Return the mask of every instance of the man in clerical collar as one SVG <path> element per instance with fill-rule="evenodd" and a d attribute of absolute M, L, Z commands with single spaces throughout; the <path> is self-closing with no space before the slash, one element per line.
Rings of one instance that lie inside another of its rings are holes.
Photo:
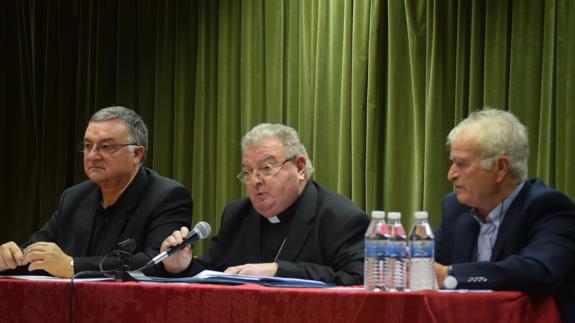
<path fill-rule="evenodd" d="M 0 246 L 0 270 L 4 274 L 25 273 L 29 271 L 44 272 L 55 276 L 69 278 L 79 271 L 97 271 L 104 256 L 115 250 L 120 242 L 129 239 L 134 239 L 134 256 L 131 266 L 136 267 L 144 264 L 157 254 L 165 236 L 183 225 L 188 227 L 191 220 L 192 199 L 186 188 L 176 181 L 160 176 L 153 171 L 142 166 L 148 145 L 148 132 L 143 120 L 132 110 L 122 107 L 109 107 L 96 112 L 91 118 L 79 147 L 84 156 L 84 170 L 89 180 L 69 188 L 62 194 L 58 208 L 49 221 L 22 246 L 10 241 Z M 118 269 L 118 260 L 112 257 L 103 262 L 104 269 Z"/>
<path fill-rule="evenodd" d="M 237 177 L 244 184 L 248 196 L 227 205 L 223 212 L 221 224 L 218 234 L 212 238 L 208 250 L 198 258 L 193 258 L 191 247 L 186 247 L 164 260 L 163 265 L 167 272 L 183 275 L 192 275 L 204 269 L 218 270 L 236 274 L 314 279 L 341 285 L 361 285 L 363 278 L 363 236 L 369 223 L 367 215 L 347 198 L 327 190 L 310 179 L 313 169 L 311 161 L 294 128 L 279 124 L 260 124 L 248 132 L 242 139 L 242 161 L 241 170 Z M 166 238 L 162 245 L 162 250 L 180 244 L 189 231 L 186 227 Z"/>

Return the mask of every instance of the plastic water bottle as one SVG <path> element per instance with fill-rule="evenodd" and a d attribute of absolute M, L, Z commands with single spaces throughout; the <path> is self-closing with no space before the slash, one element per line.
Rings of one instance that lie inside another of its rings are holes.
<path fill-rule="evenodd" d="M 436 289 L 436 280 L 434 262 L 434 235 L 428 221 L 428 213 L 425 211 L 419 211 L 415 213 L 415 223 L 412 228 L 409 235 L 410 253 L 410 259 L 409 286 L 411 291 L 419 290 L 432 289 Z"/>
<path fill-rule="evenodd" d="M 364 274 L 364 289 L 371 291 L 381 291 L 385 290 L 386 281 L 385 280 L 385 253 L 388 236 L 385 221 L 385 212 L 383 211 L 374 210 L 372 213 L 372 219 L 365 235 L 365 251 Z"/>
<path fill-rule="evenodd" d="M 389 290 L 405 290 L 408 286 L 408 254 L 406 234 L 401 222 L 401 212 L 388 212 L 388 231 L 389 237 L 386 250 L 386 262 L 385 266 L 386 272 L 385 279 Z"/>

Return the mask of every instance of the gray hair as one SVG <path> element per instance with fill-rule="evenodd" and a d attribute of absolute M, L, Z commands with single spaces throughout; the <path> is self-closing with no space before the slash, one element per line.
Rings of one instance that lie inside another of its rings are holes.
<path fill-rule="evenodd" d="M 482 159 L 482 166 L 486 169 L 491 169 L 498 157 L 504 155 L 508 157 L 510 162 L 510 176 L 519 183 L 527 178 L 528 166 L 529 148 L 527 130 L 525 126 L 511 112 L 495 109 L 489 109 L 473 112 L 465 119 L 460 122 L 456 127 L 452 129 L 447 138 L 447 144 L 449 148 L 454 139 L 463 129 L 473 125 L 477 125 L 481 131 L 478 137 L 479 152 Z"/>
<path fill-rule="evenodd" d="M 281 124 L 262 123 L 256 126 L 244 135 L 241 141 L 242 153 L 248 148 L 258 144 L 268 139 L 277 139 L 283 146 L 283 151 L 286 158 L 293 158 L 299 155 L 305 156 L 306 160 L 306 175 L 309 180 L 313 172 L 313 167 L 311 159 L 310 159 L 304 146 L 301 142 L 298 134 L 296 130 L 288 126 Z"/>
<path fill-rule="evenodd" d="M 139 164 L 143 164 L 144 160 L 145 160 L 148 148 L 148 130 L 143 120 L 137 113 L 130 109 L 119 106 L 113 106 L 104 108 L 94 113 L 90 119 L 90 122 L 95 122 L 118 118 L 124 122 L 128 129 L 129 139 L 130 141 L 135 143 L 144 147 L 144 152 Z"/>

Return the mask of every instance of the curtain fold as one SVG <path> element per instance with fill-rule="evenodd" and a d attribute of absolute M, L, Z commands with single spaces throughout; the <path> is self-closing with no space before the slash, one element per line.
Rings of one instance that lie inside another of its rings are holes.
<path fill-rule="evenodd" d="M 181 182 L 189 188 L 194 200 L 194 223 L 205 219 L 217 231 L 223 206 L 246 193 L 235 177 L 241 165 L 240 136 L 260 122 L 284 123 L 297 129 L 315 167 L 314 180 L 348 197 L 368 212 L 374 209 L 403 212 L 405 225 L 409 227 L 414 210 L 430 210 L 432 224 L 438 225 L 441 197 L 453 188 L 446 178 L 449 162 L 445 139 L 450 129 L 471 112 L 486 106 L 509 109 L 528 126 L 530 143 L 529 175 L 541 177 L 550 185 L 575 197 L 575 85 L 575 5 L 569 0 L 498 1 L 376 0 L 254 0 L 76 1 L 0 0 L 0 131 L 5 141 L 2 199 L 6 207 L 5 224 L 0 230 L 1 239 L 23 241 L 51 215 L 64 188 L 84 180 L 81 154 L 76 152 L 76 143 L 82 140 L 87 120 L 94 111 L 109 105 L 124 105 L 140 113 L 150 129 L 150 145 L 146 165 Z"/>

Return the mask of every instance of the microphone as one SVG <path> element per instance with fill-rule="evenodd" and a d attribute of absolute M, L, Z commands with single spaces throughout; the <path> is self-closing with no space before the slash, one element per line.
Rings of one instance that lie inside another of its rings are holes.
<path fill-rule="evenodd" d="M 131 238 L 128 238 L 118 243 L 117 248 L 116 246 L 116 251 L 122 251 L 130 254 L 134 251 L 136 247 L 136 243 L 135 239 Z"/>
<path fill-rule="evenodd" d="M 211 232 L 211 226 L 206 222 L 202 221 L 197 223 L 193 229 L 188 234 L 184 239 L 182 243 L 176 246 L 170 248 L 159 254 L 148 262 L 145 267 L 147 268 L 153 265 L 157 264 L 162 261 L 166 258 L 179 250 L 185 246 L 190 244 L 193 242 L 207 238 Z"/>

